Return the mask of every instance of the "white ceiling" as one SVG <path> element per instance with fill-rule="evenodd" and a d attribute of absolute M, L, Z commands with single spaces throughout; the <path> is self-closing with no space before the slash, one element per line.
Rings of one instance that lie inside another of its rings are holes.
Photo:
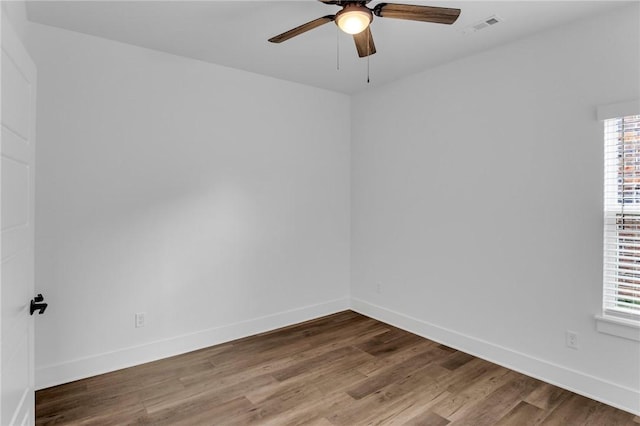
<path fill-rule="evenodd" d="M 429 68 L 575 20 L 604 12 L 629 2 L 612 1 L 389 1 L 394 2 L 460 8 L 462 12 L 457 22 L 452 26 L 375 17 L 371 27 L 378 53 L 370 58 L 371 83 L 367 85 L 367 59 L 358 58 L 352 38 L 339 32 L 334 24 L 330 23 L 280 44 L 268 43 L 268 38 L 316 18 L 337 12 L 340 8 L 313 0 L 279 1 L 55 1 L 27 1 L 28 18 L 34 22 L 54 26 L 287 80 L 346 93 L 355 93 L 370 87 L 377 86 Z M 463 34 L 463 29 L 492 15 L 498 15 L 504 22 L 472 34 Z M 339 44 L 340 70 L 336 68 Z M 374 0 L 368 6 L 373 7 L 380 0 Z"/>

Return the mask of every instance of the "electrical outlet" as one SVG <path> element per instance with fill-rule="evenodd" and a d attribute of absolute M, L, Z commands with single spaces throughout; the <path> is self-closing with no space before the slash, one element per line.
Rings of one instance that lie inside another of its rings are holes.
<path fill-rule="evenodd" d="M 566 346 L 573 349 L 578 349 L 578 333 L 571 331 L 567 330 L 565 335 L 566 339 Z"/>
<path fill-rule="evenodd" d="M 381 283 L 377 283 L 376 290 L 377 294 L 381 294 L 382 292 L 382 285 Z"/>
<path fill-rule="evenodd" d="M 145 326 L 145 313 L 143 312 L 141 313 L 136 313 L 135 316 L 135 326 L 136 328 L 140 328 Z"/>

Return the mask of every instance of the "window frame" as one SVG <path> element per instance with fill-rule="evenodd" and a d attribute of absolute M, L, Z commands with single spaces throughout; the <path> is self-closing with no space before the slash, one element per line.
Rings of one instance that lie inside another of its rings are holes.
<path fill-rule="evenodd" d="M 603 252 L 603 280 L 601 284 L 601 313 L 595 316 L 597 330 L 603 333 L 609 334 L 628 339 L 640 341 L 640 313 L 629 313 L 612 309 L 606 306 L 605 295 L 608 286 L 606 281 L 607 229 L 606 231 L 607 220 L 611 220 L 611 214 L 619 214 L 613 209 L 608 209 L 606 198 L 606 188 L 603 188 Z M 606 138 L 604 124 L 606 120 L 635 115 L 640 115 L 640 99 L 631 101 L 602 106 L 597 108 L 597 118 L 602 123 L 600 127 L 602 131 L 601 135 Z M 607 170 L 605 162 L 607 159 L 606 153 L 602 163 L 605 168 L 603 175 L 605 186 L 607 182 L 606 177 Z M 606 140 L 600 139 L 603 144 L 606 151 Z"/>

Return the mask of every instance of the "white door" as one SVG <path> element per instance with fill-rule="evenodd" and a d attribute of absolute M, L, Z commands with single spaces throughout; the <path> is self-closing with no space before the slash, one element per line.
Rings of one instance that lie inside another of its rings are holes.
<path fill-rule="evenodd" d="M 1 213 L 0 218 L 1 228 L 0 345 L 0 425 L 34 424 L 33 330 L 34 318 L 30 314 L 30 301 L 34 296 L 34 177 L 36 68 L 4 14 L 2 18 L 1 95 Z"/>

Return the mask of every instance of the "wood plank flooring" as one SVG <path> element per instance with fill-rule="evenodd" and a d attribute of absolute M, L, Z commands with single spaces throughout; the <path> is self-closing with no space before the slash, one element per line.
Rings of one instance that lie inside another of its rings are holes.
<path fill-rule="evenodd" d="M 640 418 L 633 415 L 534 379 L 350 311 L 174 357 L 42 390 L 36 393 L 36 421 L 38 425 L 63 424 L 121 425 L 128 424 L 176 425 L 400 425 L 516 425 L 640 426 Z"/>

